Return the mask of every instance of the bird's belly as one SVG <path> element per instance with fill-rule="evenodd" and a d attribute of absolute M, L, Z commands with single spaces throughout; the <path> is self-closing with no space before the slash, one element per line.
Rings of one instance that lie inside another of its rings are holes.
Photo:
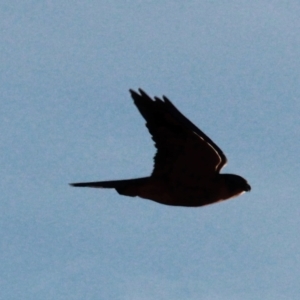
<path fill-rule="evenodd" d="M 171 196 L 168 189 L 164 183 L 159 181 L 153 180 L 152 180 L 147 183 L 148 184 L 141 186 L 137 192 L 137 196 L 141 197 L 142 198 L 151 200 L 162 204 L 169 205 L 174 205 L 172 202 L 174 201 Z"/>
<path fill-rule="evenodd" d="M 211 204 L 226 200 L 235 196 L 236 195 L 231 195 L 225 185 L 220 182 L 216 183 L 212 181 L 206 182 L 206 184 L 190 185 L 189 186 L 180 184 L 181 183 L 172 184 L 159 180 L 152 179 L 147 182 L 147 184 L 140 186 L 136 192 L 136 195 L 142 198 L 151 200 L 162 204 L 174 206 L 197 207 Z"/>
<path fill-rule="evenodd" d="M 172 188 L 172 192 L 171 193 L 174 205 L 183 206 L 193 207 L 197 207 L 211 204 L 226 200 L 234 196 L 228 193 L 228 189 L 223 184 L 211 182 L 204 185 L 192 186 L 182 186 L 178 185 Z"/>

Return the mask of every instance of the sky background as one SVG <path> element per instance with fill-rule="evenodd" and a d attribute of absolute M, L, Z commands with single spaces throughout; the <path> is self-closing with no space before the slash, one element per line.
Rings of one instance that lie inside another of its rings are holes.
<path fill-rule="evenodd" d="M 0 6 L 0 77 L 1 81 L 0 134 L 0 191 L 0 299 L 52 299 L 171 300 L 299 299 L 300 257 L 299 159 L 300 147 L 300 1 L 205 1 L 76 1 L 56 0 L 38 1 L 2 0 Z M 253 191 L 238 198 L 202 208 L 169 207 L 145 200 L 120 196 L 113 190 L 71 188 L 68 183 L 73 182 L 131 178 L 149 175 L 152 169 L 155 150 L 149 134 L 127 91 L 141 87 L 152 96 L 166 96 L 191 120 L 218 144 L 230 160 L 223 172 L 239 174 L 249 181 Z"/>

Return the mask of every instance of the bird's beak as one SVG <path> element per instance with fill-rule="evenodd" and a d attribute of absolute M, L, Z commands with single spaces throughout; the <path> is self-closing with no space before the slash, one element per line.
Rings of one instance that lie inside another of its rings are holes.
<path fill-rule="evenodd" d="M 246 193 L 247 192 L 251 191 L 251 187 L 248 183 L 245 188 Z"/>

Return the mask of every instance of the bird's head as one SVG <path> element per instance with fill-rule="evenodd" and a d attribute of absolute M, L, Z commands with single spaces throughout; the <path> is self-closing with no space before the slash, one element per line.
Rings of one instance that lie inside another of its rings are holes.
<path fill-rule="evenodd" d="M 231 174 L 221 174 L 228 188 L 232 193 L 236 193 L 249 192 L 251 189 L 251 187 L 247 181 L 242 177 L 237 175 Z"/>

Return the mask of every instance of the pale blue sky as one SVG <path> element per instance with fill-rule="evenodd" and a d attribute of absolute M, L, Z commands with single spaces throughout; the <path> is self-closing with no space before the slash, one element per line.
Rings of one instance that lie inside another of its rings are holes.
<path fill-rule="evenodd" d="M 67 1 L 63 0 L 33 1 L 2 0 L 0 6 L 0 74 L 1 78 L 0 141 L 1 198 L 0 205 L 0 299 L 45 299 L 176 300 L 299 299 L 300 255 L 299 163 L 300 143 L 300 5 L 298 1 L 135 1 Z M 217 143 L 227 156 L 229 163 L 223 172 L 240 174 L 250 182 L 253 191 L 231 201 L 201 208 L 179 208 L 163 206 L 150 201 L 119 196 L 115 191 L 71 188 L 68 182 L 131 178 L 151 173 L 155 149 L 142 119 L 129 96 L 128 89 L 140 87 L 153 96 L 167 95 L 179 109 Z"/>

